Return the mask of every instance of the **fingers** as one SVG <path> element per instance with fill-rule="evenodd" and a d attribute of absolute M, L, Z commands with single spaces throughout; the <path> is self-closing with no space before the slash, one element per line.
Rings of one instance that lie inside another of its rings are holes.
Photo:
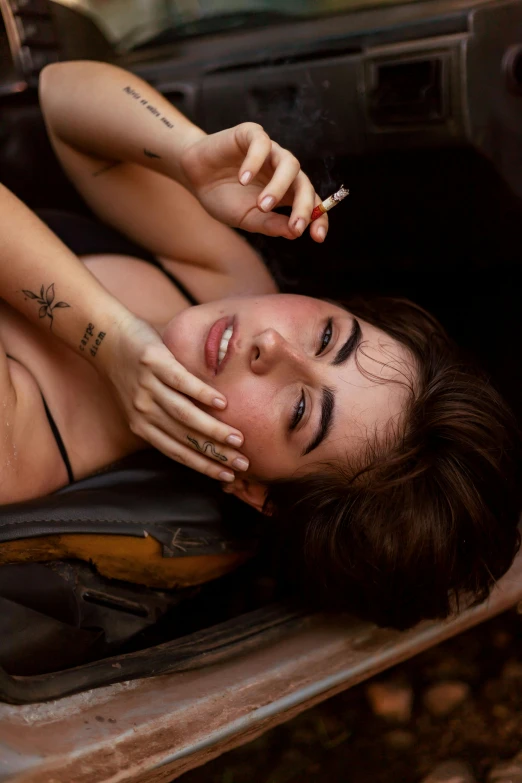
<path fill-rule="evenodd" d="M 293 196 L 292 211 L 289 220 L 289 226 L 298 236 L 302 235 L 309 223 L 311 214 L 313 210 L 316 194 L 307 176 L 300 170 L 293 184 Z"/>
<path fill-rule="evenodd" d="M 241 229 L 254 233 L 260 233 L 268 236 L 277 237 L 281 237 L 292 240 L 296 238 L 296 234 L 291 231 L 288 224 L 288 216 L 272 213 L 266 214 L 255 208 L 248 213 L 240 224 Z"/>
<path fill-rule="evenodd" d="M 190 466 L 195 466 L 187 460 L 187 452 L 202 456 L 205 462 L 209 461 L 213 462 L 211 473 L 209 465 L 204 472 L 220 480 L 228 480 L 219 475 L 225 471 L 233 475 L 232 471 L 244 472 L 249 466 L 249 460 L 238 451 L 201 432 L 195 430 L 179 421 L 174 421 L 157 403 L 149 402 L 146 416 L 140 415 L 131 424 L 132 431 L 175 460 L 180 454 L 185 456 L 181 461 Z M 196 470 L 200 470 L 203 463 L 198 457 Z"/>
<path fill-rule="evenodd" d="M 314 207 L 321 203 L 321 200 L 315 191 L 309 179 L 305 173 L 300 171 L 295 179 L 291 189 L 293 192 L 293 198 L 290 202 L 292 205 L 292 211 L 288 221 L 290 230 L 297 236 L 302 235 L 308 225 L 310 225 L 310 236 L 317 242 L 323 242 L 326 237 L 329 225 L 327 213 L 325 213 L 319 218 L 311 223 L 311 215 Z"/>
<path fill-rule="evenodd" d="M 244 185 L 248 184 L 261 170 L 265 164 L 269 164 L 269 170 L 273 171 L 271 179 L 258 196 L 257 205 L 261 215 L 251 211 L 244 219 L 241 227 L 270 236 L 279 236 L 291 239 L 301 236 L 310 222 L 311 214 L 315 206 L 321 202 L 308 177 L 300 169 L 300 164 L 293 154 L 270 139 L 261 126 L 251 123 L 244 123 L 236 128 L 238 144 L 242 147 L 247 147 L 247 153 L 238 175 L 240 182 Z M 327 235 L 329 223 L 326 213 L 311 224 L 310 235 L 314 241 L 322 243 Z M 278 214 L 269 214 L 276 206 L 292 204 L 292 212 L 289 219 Z"/>
<path fill-rule="evenodd" d="M 314 241 L 321 243 L 325 241 L 329 226 L 329 221 L 328 215 L 326 212 L 310 224 L 310 235 Z M 313 207 L 318 206 L 321 202 L 320 198 L 316 195 Z"/>
<path fill-rule="evenodd" d="M 241 148 L 248 147 L 248 150 L 242 165 L 239 170 L 238 177 L 241 184 L 246 185 L 258 174 L 271 152 L 272 148 L 272 141 L 260 125 L 253 123 L 244 123 L 236 127 L 237 142 Z"/>
<path fill-rule="evenodd" d="M 148 417 L 153 419 L 157 426 L 161 425 L 164 430 L 185 440 L 185 431 L 191 430 L 214 442 L 240 448 L 243 443 L 243 437 L 240 431 L 206 413 L 195 406 L 190 399 L 165 386 L 157 379 L 151 379 L 148 388 L 141 391 L 143 397 L 136 400 L 136 407 L 138 411 Z M 243 456 L 235 452 L 231 460 Z M 180 432 L 180 425 L 183 425 L 183 432 Z"/>
<path fill-rule="evenodd" d="M 154 375 L 167 386 L 201 403 L 206 406 L 216 408 L 221 410 L 225 408 L 227 403 L 225 397 L 214 389 L 201 381 L 195 376 L 190 373 L 178 362 L 170 351 L 164 346 L 155 346 L 150 348 L 142 358 L 143 365 L 153 371 Z"/>
<path fill-rule="evenodd" d="M 271 162 L 275 169 L 273 177 L 263 190 L 258 199 L 258 208 L 267 213 L 283 201 L 292 205 L 292 211 L 289 218 L 284 218 L 285 222 L 277 221 L 272 219 L 265 221 L 265 230 L 262 232 L 272 236 L 284 236 L 288 238 L 295 238 L 301 236 L 309 225 L 312 212 L 315 206 L 321 202 L 308 177 L 300 168 L 299 161 L 288 151 L 283 149 L 278 145 L 272 142 L 272 149 Z M 324 242 L 328 229 L 328 216 L 324 214 L 312 224 L 310 232 L 312 238 L 318 242 Z"/>
<path fill-rule="evenodd" d="M 131 430 L 137 435 L 174 460 L 193 468 L 220 481 L 234 481 L 234 471 L 244 472 L 249 466 L 248 458 L 231 446 L 239 446 L 242 442 L 241 434 L 195 407 L 189 399 L 167 388 L 156 379 L 158 386 L 163 388 L 163 394 L 159 394 L 162 405 L 153 400 L 150 390 L 142 389 L 136 398 L 134 415 L 129 420 Z M 230 431 L 236 440 L 230 446 Z"/>
<path fill-rule="evenodd" d="M 156 448 L 173 460 L 219 481 L 230 483 L 234 481 L 235 475 L 230 468 L 224 466 L 221 461 L 210 459 L 196 450 L 187 445 L 171 438 L 160 429 L 149 425 L 142 436 Z"/>
<path fill-rule="evenodd" d="M 300 171 L 300 163 L 289 151 L 282 148 L 276 143 L 272 141 L 272 149 L 270 158 L 270 162 L 274 170 L 273 176 L 270 181 L 262 191 L 258 198 L 258 207 L 265 212 L 269 211 L 280 202 L 292 185 Z"/>

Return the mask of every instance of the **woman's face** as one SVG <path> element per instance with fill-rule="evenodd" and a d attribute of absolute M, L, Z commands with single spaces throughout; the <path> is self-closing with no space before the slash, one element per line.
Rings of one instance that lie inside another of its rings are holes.
<path fill-rule="evenodd" d="M 406 348 L 379 329 L 355 317 L 340 307 L 321 300 L 295 295 L 263 295 L 222 300 L 186 309 L 170 321 L 163 333 L 164 342 L 180 362 L 193 374 L 226 396 L 229 405 L 222 413 L 207 409 L 213 415 L 241 431 L 246 439 L 241 450 L 250 460 L 249 477 L 265 482 L 310 471 L 317 462 L 343 459 L 357 452 L 372 438 L 385 432 L 391 420 L 397 420 L 403 410 L 413 371 L 413 362 Z M 218 364 L 222 336 L 231 325 L 233 330 L 224 359 Z"/>

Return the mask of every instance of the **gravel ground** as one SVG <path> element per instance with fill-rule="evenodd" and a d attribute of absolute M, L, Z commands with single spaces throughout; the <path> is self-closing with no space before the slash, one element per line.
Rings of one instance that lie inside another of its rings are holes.
<path fill-rule="evenodd" d="M 230 752 L 202 767 L 182 776 L 183 783 L 362 783 L 419 783 L 429 774 L 429 782 L 469 783 L 522 783 L 522 760 L 512 761 L 522 749 L 522 617 L 514 610 L 434 648 L 366 683 L 340 694 L 244 746 Z M 455 770 L 437 772 L 437 766 L 449 760 L 458 760 L 467 765 L 469 777 L 460 777 Z M 512 762 L 504 775 L 500 765 L 508 760 Z"/>

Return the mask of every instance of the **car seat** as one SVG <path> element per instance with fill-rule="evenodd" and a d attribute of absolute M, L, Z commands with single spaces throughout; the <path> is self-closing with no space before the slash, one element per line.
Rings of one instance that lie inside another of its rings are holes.
<path fill-rule="evenodd" d="M 111 654 L 134 636 L 157 622 L 168 611 L 195 595 L 202 585 L 232 571 L 251 557 L 255 552 L 260 515 L 222 492 L 218 484 L 175 463 L 152 449 L 129 456 L 108 470 L 71 484 L 49 496 L 0 507 L 0 663 L 10 674 L 33 675 L 73 666 Z"/>

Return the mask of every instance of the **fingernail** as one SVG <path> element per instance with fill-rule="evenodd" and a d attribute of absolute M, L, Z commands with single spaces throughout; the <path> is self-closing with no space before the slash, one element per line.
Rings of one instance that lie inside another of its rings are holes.
<path fill-rule="evenodd" d="M 222 481 L 227 482 L 229 483 L 234 481 L 235 477 L 233 473 L 227 471 L 223 471 L 219 474 L 218 478 Z"/>
<path fill-rule="evenodd" d="M 317 233 L 319 237 L 323 242 L 326 236 L 326 229 L 324 226 L 320 226 L 317 230 Z"/>
<path fill-rule="evenodd" d="M 214 398 L 213 400 L 213 404 L 215 408 L 224 409 L 226 406 L 226 402 L 222 399 L 218 398 Z"/>
<path fill-rule="evenodd" d="M 249 463 L 247 459 L 243 458 L 237 458 L 233 461 L 232 466 L 237 469 L 244 471 L 248 469 L 249 465 Z"/>
<path fill-rule="evenodd" d="M 241 176 L 240 180 L 241 184 L 246 185 L 247 185 L 250 180 L 252 176 L 251 172 L 249 171 L 245 171 Z"/>
<path fill-rule="evenodd" d="M 226 442 L 230 445 L 235 447 L 239 447 L 242 445 L 243 441 L 241 437 L 237 435 L 230 435 L 226 438 Z"/>
<path fill-rule="evenodd" d="M 266 211 L 268 211 L 272 206 L 274 202 L 274 198 L 270 196 L 266 196 L 261 202 L 261 208 Z"/>
<path fill-rule="evenodd" d="M 301 218 L 296 221 L 294 225 L 294 229 L 297 233 L 302 234 L 305 228 L 305 220 Z"/>

